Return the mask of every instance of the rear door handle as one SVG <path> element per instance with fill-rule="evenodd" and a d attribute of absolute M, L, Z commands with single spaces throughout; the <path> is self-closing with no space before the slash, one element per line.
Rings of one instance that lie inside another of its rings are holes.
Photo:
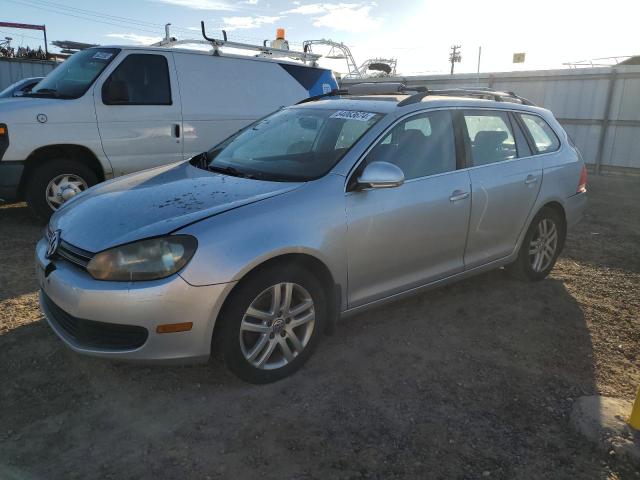
<path fill-rule="evenodd" d="M 530 184 L 534 183 L 538 181 L 538 177 L 537 177 L 533 175 L 528 175 L 525 180 L 525 184 Z"/>
<path fill-rule="evenodd" d="M 173 127 L 173 131 L 174 135 L 176 138 L 180 138 L 180 125 L 178 124 L 174 124 Z"/>
<path fill-rule="evenodd" d="M 465 199 L 469 197 L 469 192 L 465 192 L 461 190 L 455 190 L 451 195 L 449 198 L 451 202 L 454 202 Z"/>

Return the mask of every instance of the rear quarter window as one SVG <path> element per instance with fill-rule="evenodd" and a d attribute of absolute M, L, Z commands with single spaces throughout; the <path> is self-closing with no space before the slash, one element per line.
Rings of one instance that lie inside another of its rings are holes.
<path fill-rule="evenodd" d="M 537 150 L 537 153 L 547 153 L 555 151 L 560 148 L 560 142 L 557 136 L 553 130 L 544 119 L 536 115 L 524 114 L 519 114 L 525 127 L 529 133 Z"/>

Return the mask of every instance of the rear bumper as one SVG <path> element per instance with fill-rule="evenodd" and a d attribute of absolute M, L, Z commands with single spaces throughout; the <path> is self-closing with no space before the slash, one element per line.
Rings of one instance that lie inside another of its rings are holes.
<path fill-rule="evenodd" d="M 11 201 L 16 200 L 18 196 L 18 191 L 24 168 L 24 164 L 21 162 L 0 162 L 0 200 Z"/>
<path fill-rule="evenodd" d="M 578 223 L 583 218 L 587 203 L 587 194 L 586 193 L 577 193 L 568 198 L 565 203 L 565 212 L 568 230 L 570 229 Z"/>

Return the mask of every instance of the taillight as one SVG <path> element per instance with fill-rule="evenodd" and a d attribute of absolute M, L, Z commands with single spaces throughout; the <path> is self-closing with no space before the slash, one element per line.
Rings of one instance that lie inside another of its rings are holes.
<path fill-rule="evenodd" d="M 586 166 L 583 165 L 580 175 L 579 182 L 577 189 L 577 193 L 585 193 L 587 190 L 587 171 Z"/>

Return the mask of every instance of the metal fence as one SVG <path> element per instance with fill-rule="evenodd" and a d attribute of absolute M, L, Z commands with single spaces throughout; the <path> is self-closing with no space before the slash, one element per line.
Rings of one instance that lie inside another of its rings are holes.
<path fill-rule="evenodd" d="M 587 163 L 597 172 L 617 172 L 640 173 L 640 66 L 617 66 L 612 67 L 500 73 L 415 76 L 373 79 L 366 81 L 400 81 L 411 86 L 425 86 L 432 89 L 444 88 L 485 87 L 506 91 L 512 91 L 552 111 L 579 147 Z M 342 85 L 361 82 L 355 80 L 343 80 Z"/>
<path fill-rule="evenodd" d="M 21 79 L 29 77 L 37 77 L 44 76 L 52 70 L 57 64 L 51 61 L 29 60 L 10 58 L 0 58 L 0 90 L 2 90 L 11 84 Z"/>

